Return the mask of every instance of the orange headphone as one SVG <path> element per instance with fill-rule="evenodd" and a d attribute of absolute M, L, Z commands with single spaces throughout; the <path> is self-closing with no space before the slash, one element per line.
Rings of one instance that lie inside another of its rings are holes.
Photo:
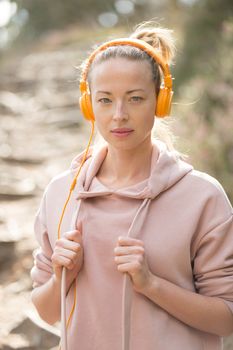
<path fill-rule="evenodd" d="M 131 46 L 136 47 L 144 51 L 156 61 L 162 69 L 164 78 L 164 86 L 159 88 L 160 90 L 157 99 L 155 114 L 156 117 L 162 118 L 169 115 L 170 113 L 172 97 L 173 93 L 172 88 L 172 77 L 169 68 L 168 64 L 164 62 L 162 58 L 151 45 L 141 40 L 137 39 L 126 39 L 118 39 L 107 42 L 98 47 L 90 56 L 87 61 L 87 63 L 81 75 L 80 88 L 81 96 L 79 100 L 80 108 L 85 118 L 89 121 L 95 122 L 95 119 L 91 102 L 91 98 L 88 86 L 87 79 L 88 72 L 89 68 L 97 54 L 102 51 L 109 47 L 123 45 L 127 45 Z"/>

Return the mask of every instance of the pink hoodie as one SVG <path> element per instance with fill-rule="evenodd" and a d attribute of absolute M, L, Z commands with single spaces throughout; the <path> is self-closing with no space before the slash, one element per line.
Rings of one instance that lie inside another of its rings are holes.
<path fill-rule="evenodd" d="M 134 290 L 128 274 L 123 274 L 117 270 L 117 266 L 114 260 L 114 250 L 118 237 L 122 235 L 136 237 L 144 242 L 147 260 L 152 273 L 190 291 L 221 298 L 233 313 L 233 237 L 232 208 L 226 195 L 220 184 L 211 176 L 194 170 L 191 165 L 181 160 L 177 160 L 174 153 L 168 151 L 164 143 L 160 141 L 154 141 L 159 150 L 159 157 L 156 161 L 156 152 L 152 153 L 150 177 L 146 180 L 129 187 L 114 191 L 105 187 L 95 176 L 107 152 L 107 145 L 86 160 L 66 211 L 62 226 L 61 233 L 74 228 L 80 219 L 83 225 L 84 264 L 75 281 L 77 289 L 77 303 L 68 332 L 68 350 L 218 350 L 222 348 L 222 341 L 220 337 L 197 330 L 177 320 L 146 297 Z M 35 253 L 35 264 L 32 270 L 32 277 L 35 288 L 46 282 L 53 273 L 50 260 L 57 236 L 57 229 L 60 215 L 74 175 L 81 160 L 80 154 L 73 161 L 70 169 L 53 179 L 46 189 L 35 222 L 35 234 L 41 248 Z M 67 314 L 69 314 L 74 299 L 74 289 L 72 285 L 67 296 Z"/>

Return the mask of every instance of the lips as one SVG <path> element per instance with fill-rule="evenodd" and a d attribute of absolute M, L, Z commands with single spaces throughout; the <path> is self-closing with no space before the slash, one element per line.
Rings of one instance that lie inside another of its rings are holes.
<path fill-rule="evenodd" d="M 116 128 L 112 130 L 111 131 L 111 132 L 116 133 L 128 133 L 133 131 L 133 129 L 127 128 Z"/>
<path fill-rule="evenodd" d="M 114 136 L 118 138 L 123 139 L 129 136 L 134 130 L 129 128 L 116 128 L 112 130 L 111 131 L 111 132 Z"/>

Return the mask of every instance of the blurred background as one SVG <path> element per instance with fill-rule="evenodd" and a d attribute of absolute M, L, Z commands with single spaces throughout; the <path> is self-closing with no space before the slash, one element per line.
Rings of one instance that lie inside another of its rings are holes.
<path fill-rule="evenodd" d="M 33 220 L 45 187 L 51 178 L 68 167 L 73 157 L 86 147 L 91 126 L 82 119 L 78 104 L 79 93 L 78 86 L 78 67 L 94 45 L 113 38 L 129 35 L 136 24 L 144 21 L 153 20 L 162 26 L 174 29 L 177 45 L 176 63 L 172 68 L 175 92 L 172 114 L 174 118 L 172 128 L 177 138 L 175 147 L 189 156 L 188 160 L 198 169 L 206 172 L 217 178 L 223 186 L 232 203 L 233 200 L 233 0 L 223 0 L 58 0 L 50 1 L 42 0 L 0 0 L 0 201 L 0 349 L 36 349 L 40 350 L 57 349 L 59 331 L 56 327 L 49 327 L 40 320 L 30 302 L 31 281 L 29 273 L 33 263 L 32 252 L 37 246 L 33 234 Z M 224 350 L 233 350 L 233 337 L 224 338 Z"/>

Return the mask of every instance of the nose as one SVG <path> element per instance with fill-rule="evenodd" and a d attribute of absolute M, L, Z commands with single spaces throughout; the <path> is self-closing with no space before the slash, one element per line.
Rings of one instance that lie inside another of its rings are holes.
<path fill-rule="evenodd" d="M 128 117 L 128 112 L 126 107 L 124 101 L 116 101 L 113 112 L 113 119 L 116 120 L 127 120 L 129 116 Z"/>

